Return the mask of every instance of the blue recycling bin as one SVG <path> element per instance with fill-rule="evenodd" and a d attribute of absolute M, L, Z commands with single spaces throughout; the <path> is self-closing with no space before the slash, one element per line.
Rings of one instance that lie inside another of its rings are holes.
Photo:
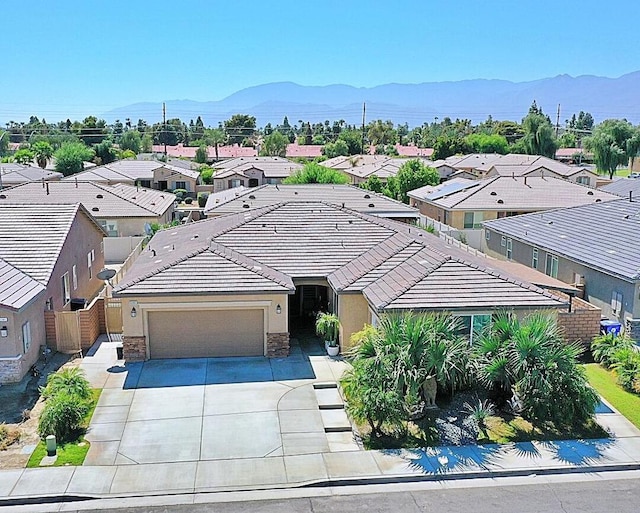
<path fill-rule="evenodd" d="M 621 334 L 622 326 L 621 322 L 610 320 L 601 320 L 600 324 L 601 328 L 601 334 L 611 334 L 615 336 L 619 336 Z"/>

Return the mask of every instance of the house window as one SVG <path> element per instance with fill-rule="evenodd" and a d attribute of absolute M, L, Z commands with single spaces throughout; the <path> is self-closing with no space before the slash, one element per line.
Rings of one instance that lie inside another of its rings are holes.
<path fill-rule="evenodd" d="M 45 310 L 49 311 L 53 310 L 53 299 L 54 298 L 50 297 L 45 301 Z"/>
<path fill-rule="evenodd" d="M 472 343 L 479 336 L 486 325 L 490 323 L 491 319 L 491 314 L 478 314 L 476 315 L 464 315 L 458 316 L 460 323 L 460 328 L 457 334 L 468 338 L 470 343 Z"/>
<path fill-rule="evenodd" d="M 464 217 L 464 229 L 477 229 L 482 227 L 483 216 L 483 212 L 465 212 Z"/>
<path fill-rule="evenodd" d="M 538 252 L 538 248 L 533 248 L 532 253 L 532 260 L 531 267 L 535 269 L 537 269 L 538 265 L 538 256 L 539 258 Z"/>
<path fill-rule="evenodd" d="M 622 307 L 623 296 L 621 292 L 613 291 L 612 294 L 611 305 L 612 313 L 617 316 L 620 315 Z"/>
<path fill-rule="evenodd" d="M 102 219 L 104 220 L 99 220 L 99 222 L 102 227 L 107 233 L 109 237 L 118 237 L 118 226 L 116 220 L 106 220 Z"/>
<path fill-rule="evenodd" d="M 507 240 L 506 236 L 502 236 L 501 239 L 501 247 L 506 247 L 506 240 Z"/>
<path fill-rule="evenodd" d="M 72 282 L 74 292 L 78 287 L 77 270 L 77 266 L 74 264 L 72 268 Z"/>
<path fill-rule="evenodd" d="M 590 185 L 590 178 L 587 176 L 581 176 L 577 178 L 576 183 L 584 185 Z"/>
<path fill-rule="evenodd" d="M 228 184 L 229 188 L 234 188 L 242 186 L 244 186 L 244 180 L 238 179 L 232 179 L 228 181 Z"/>
<path fill-rule="evenodd" d="M 176 181 L 175 184 L 175 188 L 178 189 L 187 189 L 185 181 Z"/>
<path fill-rule="evenodd" d="M 558 258 L 556 255 L 546 254 L 545 270 L 545 274 L 554 278 L 557 278 L 558 272 Z"/>
<path fill-rule="evenodd" d="M 485 229 L 485 240 L 489 241 L 490 239 L 490 231 L 489 231 Z"/>
<path fill-rule="evenodd" d="M 31 338 L 30 322 L 28 321 L 22 325 L 23 353 L 26 354 L 30 348 L 32 339 Z"/>
<path fill-rule="evenodd" d="M 506 256 L 508 260 L 511 260 L 512 258 L 512 240 L 511 238 L 507 238 L 506 245 Z"/>
<path fill-rule="evenodd" d="M 67 271 L 62 277 L 62 294 L 63 304 L 66 305 L 69 303 L 71 297 L 70 294 L 70 287 L 69 274 Z"/>
<path fill-rule="evenodd" d="M 140 180 L 139 183 L 140 186 L 144 188 L 151 188 L 151 181 L 149 180 Z"/>

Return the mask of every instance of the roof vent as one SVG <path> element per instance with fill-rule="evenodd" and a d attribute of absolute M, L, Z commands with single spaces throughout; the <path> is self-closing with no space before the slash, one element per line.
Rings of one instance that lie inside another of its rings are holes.
<path fill-rule="evenodd" d="M 250 194 L 249 199 L 254 200 L 255 200 L 255 195 L 251 195 Z"/>
<path fill-rule="evenodd" d="M 495 196 L 498 194 L 494 191 L 492 191 L 491 190 L 490 195 Z"/>
<path fill-rule="evenodd" d="M 369 194 L 365 194 L 364 197 L 366 199 L 370 199 L 371 196 Z"/>
<path fill-rule="evenodd" d="M 297 195 L 298 193 L 298 191 L 294 191 L 294 195 Z"/>
<path fill-rule="evenodd" d="M 594 194 L 593 191 L 589 190 L 588 192 L 587 190 L 587 195 L 592 195 Z"/>
<path fill-rule="evenodd" d="M 93 207 L 91 210 L 94 212 L 98 212 L 99 210 L 99 208 L 97 207 Z"/>
<path fill-rule="evenodd" d="M 97 194 L 96 197 L 98 199 L 102 199 L 103 197 L 103 195 L 101 194 Z"/>
<path fill-rule="evenodd" d="M 197 239 L 200 237 L 198 236 L 200 235 L 196 234 L 190 239 L 193 240 Z"/>
<path fill-rule="evenodd" d="M 243 208 L 247 209 L 251 207 L 249 205 L 245 203 L 244 205 L 243 203 Z"/>
<path fill-rule="evenodd" d="M 553 221 L 548 221 L 547 224 L 549 225 L 553 225 Z"/>
<path fill-rule="evenodd" d="M 596 203 L 598 203 L 602 201 L 599 197 L 598 199 L 595 200 Z"/>
<path fill-rule="evenodd" d="M 502 204 L 505 202 L 501 199 L 498 199 L 497 202 L 498 204 Z"/>
<path fill-rule="evenodd" d="M 6 195 L 5 194 L 1 194 L 0 197 L 0 199 L 6 199 Z"/>
<path fill-rule="evenodd" d="M 368 207 L 372 208 L 376 206 L 374 205 L 376 204 L 370 203 L 369 202 Z"/>

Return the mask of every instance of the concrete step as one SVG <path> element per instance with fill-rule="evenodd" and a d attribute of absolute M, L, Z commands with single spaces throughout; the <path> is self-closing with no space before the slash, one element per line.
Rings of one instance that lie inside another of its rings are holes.
<path fill-rule="evenodd" d="M 343 409 L 326 409 L 324 410 L 320 410 L 321 417 L 323 422 L 324 428 L 326 433 L 345 432 L 351 432 L 352 428 L 346 413 Z"/>
<path fill-rule="evenodd" d="M 319 408 L 322 410 L 327 409 L 344 409 L 344 403 L 339 391 L 337 388 L 327 388 L 325 389 L 316 389 L 315 393 Z"/>
<path fill-rule="evenodd" d="M 329 446 L 330 452 L 345 452 L 358 451 L 360 448 L 354 438 L 352 432 L 327 432 L 326 436 Z"/>

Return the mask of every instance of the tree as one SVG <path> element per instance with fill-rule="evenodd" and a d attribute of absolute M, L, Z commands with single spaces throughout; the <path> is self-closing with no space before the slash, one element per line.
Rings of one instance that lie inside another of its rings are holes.
<path fill-rule="evenodd" d="M 355 155 L 363 153 L 362 142 L 362 133 L 360 130 L 350 129 L 343 129 L 340 133 L 337 140 L 340 140 L 345 142 L 347 146 L 349 155 Z"/>
<path fill-rule="evenodd" d="M 541 109 L 539 109 L 534 101 L 527 116 L 523 120 L 522 124 L 524 132 L 523 141 L 525 152 L 530 155 L 540 155 L 554 158 L 557 147 L 554 138 L 554 133 L 549 118 L 543 114 Z"/>
<path fill-rule="evenodd" d="M 147 153 L 148 153 L 152 152 L 153 148 L 153 136 L 147 133 L 142 136 L 141 144 L 141 148 L 142 152 Z"/>
<path fill-rule="evenodd" d="M 202 164 L 206 163 L 207 159 L 207 147 L 202 145 L 197 148 L 195 155 L 195 162 L 198 163 Z"/>
<path fill-rule="evenodd" d="M 333 158 L 339 156 L 346 156 L 350 155 L 349 148 L 348 144 L 342 139 L 338 139 L 337 141 L 333 142 L 329 142 L 324 145 L 322 152 L 327 158 Z"/>
<path fill-rule="evenodd" d="M 218 150 L 219 146 L 225 143 L 226 137 L 224 131 L 220 127 L 215 129 L 209 129 L 205 130 L 205 141 L 209 144 L 214 146 L 215 153 L 216 157 L 216 161 L 219 160 L 219 155 Z"/>
<path fill-rule="evenodd" d="M 68 143 L 64 143 L 54 154 L 56 161 L 55 170 L 67 176 L 83 171 L 83 161 L 90 161 L 94 156 L 94 152 L 83 144 L 79 142 L 70 142 Z"/>
<path fill-rule="evenodd" d="M 586 138 L 584 142 L 586 148 L 593 152 L 594 156 L 594 161 L 598 170 L 609 174 L 609 178 L 613 179 L 618 167 L 628 163 L 629 156 L 627 152 L 627 144 L 629 140 L 633 138 L 635 130 L 631 124 L 625 120 L 609 119 L 604 121 L 596 127 L 591 137 Z M 633 141 L 629 149 L 633 150 Z"/>
<path fill-rule="evenodd" d="M 290 140 L 281 132 L 276 130 L 264 138 L 260 154 L 262 156 L 276 156 L 285 157 L 287 146 Z"/>
<path fill-rule="evenodd" d="M 244 140 L 254 136 L 256 127 L 256 118 L 245 114 L 234 114 L 229 120 L 224 121 L 223 125 L 229 144 L 242 144 Z"/>
<path fill-rule="evenodd" d="M 633 134 L 626 142 L 626 152 L 629 158 L 629 167 L 633 170 L 635 158 L 637 157 L 640 152 L 640 126 L 634 129 Z"/>
<path fill-rule="evenodd" d="M 347 184 L 349 180 L 345 174 L 337 170 L 325 167 L 313 162 L 309 162 L 304 165 L 302 169 L 297 171 L 282 181 L 285 184 L 311 184 L 315 183 L 322 184 Z"/>
<path fill-rule="evenodd" d="M 490 153 L 507 154 L 509 150 L 509 146 L 507 140 L 504 136 L 497 134 L 492 134 L 474 133 L 476 134 L 471 134 L 465 137 L 463 142 L 469 149 L 472 153 Z"/>
<path fill-rule="evenodd" d="M 400 168 L 396 176 L 388 178 L 385 194 L 405 203 L 408 203 L 408 197 L 407 192 L 427 185 L 436 185 L 440 183 L 440 178 L 438 172 L 434 169 L 427 166 L 417 159 L 413 159 L 404 163 Z"/>
<path fill-rule="evenodd" d="M 33 144 L 31 148 L 34 154 L 38 166 L 44 169 L 51 158 L 52 158 L 54 150 L 50 143 L 46 141 L 38 141 Z"/>
<path fill-rule="evenodd" d="M 103 120 L 99 120 L 94 116 L 87 116 L 82 122 L 79 127 L 79 138 L 87 145 L 93 145 L 101 143 L 105 139 L 107 132 L 106 122 Z"/>
<path fill-rule="evenodd" d="M 1 130 L 0 131 L 0 157 L 4 156 L 7 152 L 8 150 L 9 140 L 10 136 L 8 132 Z"/>
<path fill-rule="evenodd" d="M 467 148 L 463 139 L 446 134 L 438 136 L 433 146 L 432 160 L 437 160 L 444 159 L 450 156 L 461 153 L 467 153 Z"/>
<path fill-rule="evenodd" d="M 32 162 L 34 158 L 34 152 L 27 148 L 22 148 L 17 150 L 13 156 L 15 162 L 22 164 L 28 164 Z"/>
<path fill-rule="evenodd" d="M 129 150 L 136 154 L 140 154 L 142 147 L 142 137 L 140 133 L 136 130 L 128 130 L 120 137 L 119 144 L 121 150 Z"/>
<path fill-rule="evenodd" d="M 101 165 L 109 164 L 117 159 L 117 155 L 116 150 L 110 140 L 106 139 L 98 144 L 94 145 L 93 149 L 95 153 L 95 160 L 96 164 Z"/>
<path fill-rule="evenodd" d="M 367 137 L 370 144 L 374 146 L 391 144 L 395 143 L 397 139 L 397 135 L 395 131 L 393 122 L 389 120 L 384 122 L 381 120 L 377 120 L 370 123 L 367 128 Z"/>
<path fill-rule="evenodd" d="M 202 166 L 200 169 L 200 176 L 204 184 L 211 184 L 212 182 L 212 178 L 214 171 L 214 169 L 208 166 Z"/>
<path fill-rule="evenodd" d="M 557 143 L 559 148 L 576 148 L 578 143 L 577 137 L 576 137 L 575 133 L 571 132 L 564 132 L 558 139 Z"/>
<path fill-rule="evenodd" d="M 369 176 L 364 182 L 360 184 L 360 187 L 367 190 L 378 193 L 382 193 L 384 187 L 378 176 L 374 174 Z"/>

